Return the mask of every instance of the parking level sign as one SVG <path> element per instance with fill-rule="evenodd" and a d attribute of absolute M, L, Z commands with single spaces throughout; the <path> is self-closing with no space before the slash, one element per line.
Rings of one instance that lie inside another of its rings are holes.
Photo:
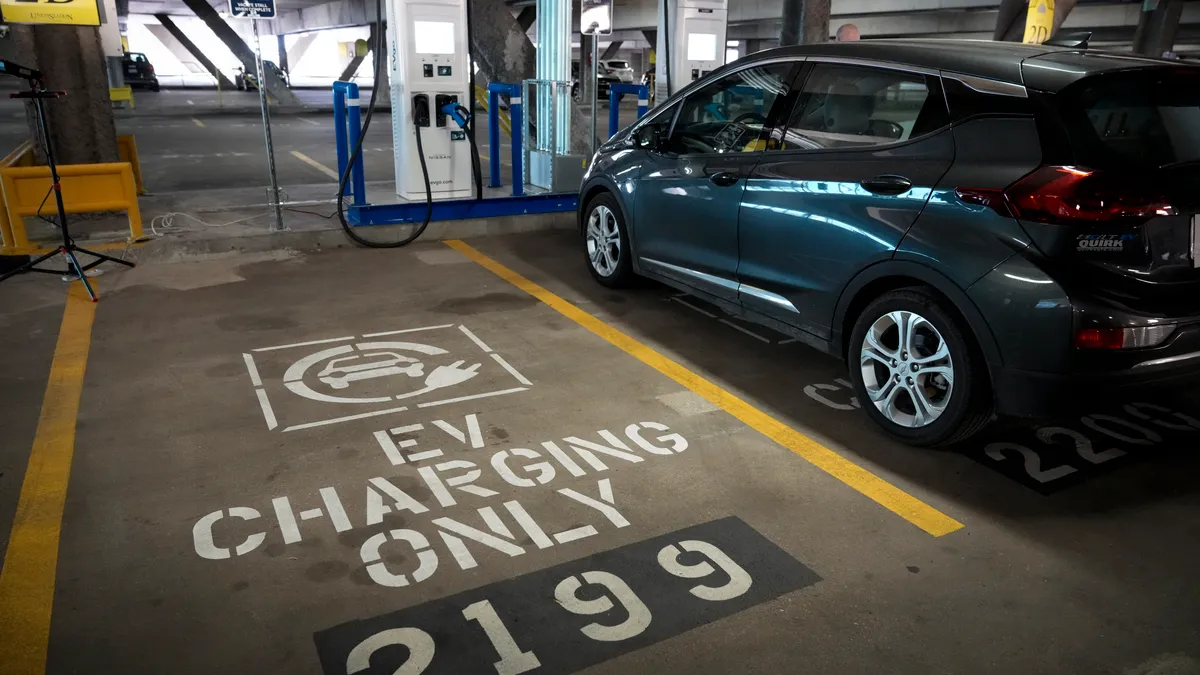
<path fill-rule="evenodd" d="M 275 9 L 275 0 L 230 0 L 230 12 L 232 16 L 244 18 L 261 18 L 265 19 L 274 18 L 276 14 Z"/>

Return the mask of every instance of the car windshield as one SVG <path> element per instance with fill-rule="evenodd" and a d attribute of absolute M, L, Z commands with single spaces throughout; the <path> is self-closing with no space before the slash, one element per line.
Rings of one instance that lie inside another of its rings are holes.
<path fill-rule="evenodd" d="M 615 69 L 629 69 L 629 64 L 624 61 L 608 61 L 607 64 L 610 68 Z"/>
<path fill-rule="evenodd" d="M 1150 168 L 1200 161 L 1200 73 L 1164 68 L 1161 72 L 1147 71 L 1089 78 L 1078 85 L 1074 91 L 1064 92 L 1063 113 L 1080 163 L 1097 168 L 1125 168 L 1131 166 Z"/>

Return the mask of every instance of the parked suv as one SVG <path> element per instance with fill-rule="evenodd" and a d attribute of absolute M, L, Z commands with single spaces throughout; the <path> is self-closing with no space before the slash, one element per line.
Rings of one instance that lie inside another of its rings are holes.
<path fill-rule="evenodd" d="M 911 445 L 943 445 L 969 437 L 997 414 L 1043 417 L 1077 396 L 1199 380 L 1200 355 L 1200 68 L 1173 62 L 1047 46 L 971 41 L 879 40 L 783 48 L 752 54 L 690 85 L 599 149 L 582 184 L 579 219 L 589 271 L 604 286 L 622 286 L 641 274 L 702 297 L 731 313 L 774 327 L 847 362 L 856 395 L 866 413 L 889 434 Z"/>
<path fill-rule="evenodd" d="M 155 73 L 155 69 L 143 53 L 137 53 L 125 52 L 123 58 L 124 82 L 131 87 L 144 87 L 156 92 L 160 90 L 159 82 Z"/>
<path fill-rule="evenodd" d="M 634 71 L 628 62 L 623 60 L 606 60 L 600 62 L 604 69 L 611 75 L 624 83 L 632 84 L 634 81 Z"/>

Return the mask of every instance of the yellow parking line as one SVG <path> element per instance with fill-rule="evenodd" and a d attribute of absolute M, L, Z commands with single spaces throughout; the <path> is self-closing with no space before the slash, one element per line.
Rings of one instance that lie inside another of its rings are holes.
<path fill-rule="evenodd" d="M 200 128 L 204 128 L 206 127 L 205 123 L 197 118 L 194 117 L 190 119 Z"/>
<path fill-rule="evenodd" d="M 756 408 L 751 404 L 604 322 L 461 241 L 453 240 L 445 243 L 511 284 L 531 295 L 565 316 L 722 409 L 774 441 L 933 536 L 941 536 L 963 528 L 963 524 Z"/>
<path fill-rule="evenodd" d="M 0 659 L 0 675 L 41 675 L 45 672 L 61 525 L 74 447 L 76 422 L 96 307 L 78 282 L 70 287 L 33 444 L 23 482 L 0 577 L 0 645 L 4 645 L 4 657 Z"/>
<path fill-rule="evenodd" d="M 299 151 L 293 150 L 290 154 L 305 163 L 320 171 L 336 181 L 340 181 L 340 177 L 337 172 L 330 168 Z"/>

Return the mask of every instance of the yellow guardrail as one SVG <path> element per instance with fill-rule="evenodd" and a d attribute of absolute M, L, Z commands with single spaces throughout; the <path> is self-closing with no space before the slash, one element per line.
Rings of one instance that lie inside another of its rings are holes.
<path fill-rule="evenodd" d="M 130 229 L 130 243 L 143 238 L 143 226 L 132 165 L 127 162 L 63 165 L 58 167 L 65 212 L 70 213 L 117 211 L 127 211 Z M 52 214 L 56 209 L 54 202 L 46 198 L 51 188 L 50 168 L 43 166 L 0 168 L 0 190 L 3 196 L 5 214 L 8 226 L 3 232 L 5 252 L 11 254 L 31 253 L 35 250 L 28 240 L 23 219 L 28 216 Z"/>
<path fill-rule="evenodd" d="M 118 152 L 120 161 L 130 163 L 134 177 L 138 195 L 142 195 L 146 194 L 146 189 L 144 183 L 139 161 L 137 148 L 135 139 L 133 135 L 120 135 L 117 137 L 118 147 Z"/>
<path fill-rule="evenodd" d="M 505 110 L 500 110 L 498 116 L 501 129 L 511 138 L 512 134 L 511 120 L 509 115 Z M 476 86 L 476 99 L 485 112 L 489 112 L 489 96 L 487 90 L 482 87 Z"/>
<path fill-rule="evenodd" d="M 109 88 L 110 100 L 114 102 L 123 101 L 127 101 L 131 110 L 135 108 L 134 100 L 131 86 L 124 86 L 126 87 L 114 88 Z"/>

